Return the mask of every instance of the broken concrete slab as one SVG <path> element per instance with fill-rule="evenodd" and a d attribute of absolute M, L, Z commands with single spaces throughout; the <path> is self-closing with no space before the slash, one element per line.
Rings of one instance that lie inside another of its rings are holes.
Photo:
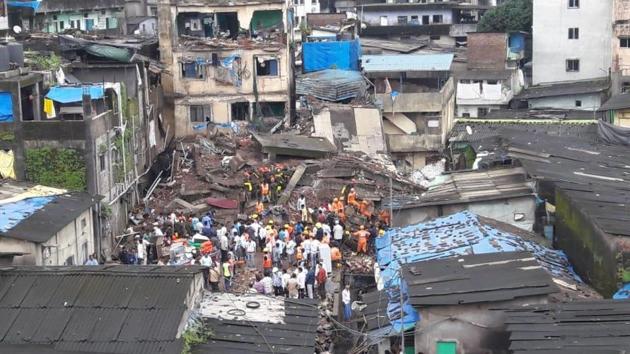
<path fill-rule="evenodd" d="M 293 174 L 281 196 L 279 199 L 278 203 L 282 205 L 286 203 L 290 198 L 293 191 L 301 179 L 303 175 L 306 170 L 306 166 L 303 164 L 298 166 Z"/>

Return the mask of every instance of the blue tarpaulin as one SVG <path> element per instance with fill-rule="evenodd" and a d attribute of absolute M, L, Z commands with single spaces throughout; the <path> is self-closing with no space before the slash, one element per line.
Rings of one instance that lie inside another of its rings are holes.
<path fill-rule="evenodd" d="M 57 198 L 53 196 L 47 197 L 37 197 L 25 199 L 17 202 L 0 205 L 0 232 L 7 232 L 13 228 L 23 220 L 28 218 L 33 214 Z"/>
<path fill-rule="evenodd" d="M 51 88 L 46 97 L 60 103 L 67 103 L 82 102 L 83 88 L 84 87 L 56 86 Z M 100 99 L 104 97 L 104 89 L 102 85 L 93 85 L 89 87 L 89 91 L 92 99 Z"/>
<path fill-rule="evenodd" d="M 630 299 L 630 283 L 626 284 L 622 287 L 613 295 L 613 299 L 619 300 Z"/>
<path fill-rule="evenodd" d="M 359 70 L 359 59 L 361 55 L 361 51 L 359 39 L 351 41 L 308 42 L 303 43 L 303 64 L 305 72 L 309 72 L 327 69 Z"/>
<path fill-rule="evenodd" d="M 8 1 L 7 4 L 10 7 L 26 7 L 31 8 L 35 10 L 39 8 L 41 1 Z"/>
<path fill-rule="evenodd" d="M 5 92 L 0 92 L 0 122 L 13 122 L 13 106 L 12 97 L 11 93 Z"/>

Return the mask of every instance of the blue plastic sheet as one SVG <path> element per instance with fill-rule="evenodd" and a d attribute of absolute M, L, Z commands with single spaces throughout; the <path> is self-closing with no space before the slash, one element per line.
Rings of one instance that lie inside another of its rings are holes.
<path fill-rule="evenodd" d="M 51 88 L 46 97 L 60 103 L 68 103 L 81 102 L 83 93 L 83 87 L 67 86 L 56 86 Z M 93 85 L 89 87 L 89 91 L 92 99 L 100 99 L 104 97 L 104 89 L 102 85 Z"/>
<path fill-rule="evenodd" d="M 13 117 L 13 106 L 12 97 L 11 93 L 5 92 L 0 92 L 0 122 L 13 122 L 14 118 Z"/>
<path fill-rule="evenodd" d="M 0 232 L 6 232 L 13 228 L 23 220 L 26 219 L 52 201 L 57 198 L 53 196 L 47 197 L 37 197 L 25 199 L 17 202 L 0 205 Z"/>
<path fill-rule="evenodd" d="M 41 1 L 8 1 L 7 4 L 10 7 L 26 7 L 31 8 L 35 10 L 39 8 Z"/>
<path fill-rule="evenodd" d="M 359 40 L 358 39 L 351 41 L 308 42 L 303 43 L 303 63 L 305 72 L 309 72 L 327 69 L 359 70 L 359 59 L 361 55 L 361 50 Z"/>
<path fill-rule="evenodd" d="M 617 300 L 621 300 L 630 299 L 630 283 L 627 283 L 622 287 L 613 295 L 613 299 Z"/>

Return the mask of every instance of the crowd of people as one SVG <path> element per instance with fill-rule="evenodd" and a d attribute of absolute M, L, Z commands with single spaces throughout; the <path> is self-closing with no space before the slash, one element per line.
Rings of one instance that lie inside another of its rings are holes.
<path fill-rule="evenodd" d="M 132 264 L 157 264 L 161 265 L 198 264 L 206 266 L 205 280 L 208 287 L 213 291 L 231 291 L 234 281 L 245 268 L 254 275 L 255 280 L 249 284 L 249 291 L 262 294 L 292 298 L 326 298 L 328 278 L 342 259 L 342 248 L 352 247 L 355 252 L 367 254 L 373 247 L 374 240 L 385 232 L 390 222 L 388 211 L 374 212 L 371 202 L 360 199 L 353 185 L 345 186 L 337 196 L 322 205 L 301 194 L 293 206 L 282 206 L 297 213 L 286 212 L 279 216 L 270 210 L 275 206 L 288 180 L 288 170 L 284 167 L 275 165 L 269 168 L 261 168 L 247 172 L 243 188 L 245 203 L 241 203 L 241 209 L 250 212 L 247 217 L 236 217 L 229 223 L 217 221 L 212 211 L 199 215 L 183 213 L 156 213 L 152 210 L 143 210 L 142 215 L 129 215 L 134 223 L 123 237 L 134 242 L 121 242 L 118 258 L 121 263 Z M 344 312 L 349 309 L 349 294 L 344 287 Z M 289 215 L 299 215 L 293 221 Z"/>

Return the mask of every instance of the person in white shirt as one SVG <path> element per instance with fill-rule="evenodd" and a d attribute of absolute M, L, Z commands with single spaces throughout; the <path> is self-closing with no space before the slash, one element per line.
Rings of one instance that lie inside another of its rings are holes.
<path fill-rule="evenodd" d="M 318 263 L 319 249 L 320 245 L 320 241 L 316 239 L 311 240 L 310 251 L 310 260 L 312 265 L 313 265 Z"/>
<path fill-rule="evenodd" d="M 301 211 L 306 208 L 306 199 L 304 195 L 302 193 L 299 198 L 297 204 L 297 210 L 300 211 Z"/>
<path fill-rule="evenodd" d="M 336 220 L 332 231 L 333 231 L 333 239 L 339 243 L 341 243 L 341 242 L 343 238 L 344 229 L 343 228 L 340 224 L 338 220 Z"/>
<path fill-rule="evenodd" d="M 145 265 L 147 264 L 146 255 L 147 257 L 146 247 L 151 244 L 146 240 L 142 238 L 138 235 L 136 235 L 137 257 L 137 264 L 141 265 Z"/>
<path fill-rule="evenodd" d="M 298 269 L 298 273 L 297 277 L 299 293 L 299 298 L 304 298 L 305 296 L 306 282 L 305 284 L 306 278 L 306 271 L 300 267 Z"/>
<path fill-rule="evenodd" d="M 344 319 L 345 321 L 349 321 L 352 316 L 351 301 L 350 286 L 351 285 L 347 284 L 342 292 L 342 301 L 344 308 Z"/>
<path fill-rule="evenodd" d="M 267 273 L 262 280 L 262 282 L 264 289 L 264 294 L 267 295 L 271 295 L 274 293 L 273 290 L 273 281 L 269 274 L 270 273 Z"/>
<path fill-rule="evenodd" d="M 286 252 L 288 260 L 290 266 L 293 266 L 295 263 L 295 253 L 296 245 L 295 241 L 291 238 L 290 238 L 286 245 Z"/>
<path fill-rule="evenodd" d="M 227 236 L 227 232 L 219 236 L 220 247 L 222 260 L 222 261 L 226 260 L 229 249 L 229 241 Z"/>
<path fill-rule="evenodd" d="M 291 277 L 292 272 L 287 270 L 288 269 L 284 269 L 282 272 L 282 286 L 284 290 L 284 294 L 286 298 L 287 297 L 289 296 L 288 291 L 288 283 Z"/>
<path fill-rule="evenodd" d="M 325 223 L 323 224 L 322 225 L 322 229 L 325 235 L 326 234 L 331 234 L 331 230 L 330 226 L 326 223 Z"/>
<path fill-rule="evenodd" d="M 327 273 L 331 273 L 332 271 L 332 266 L 331 249 L 329 245 L 325 243 L 321 243 L 319 247 L 319 259 Z"/>
<path fill-rule="evenodd" d="M 256 250 L 256 242 L 253 240 L 249 240 L 247 244 L 246 250 L 247 264 L 249 268 L 254 269 L 255 267 L 254 261 L 254 257 Z"/>
<path fill-rule="evenodd" d="M 301 245 L 303 249 L 303 256 L 305 260 L 308 260 L 311 252 L 311 244 L 312 242 L 308 236 L 306 236 Z"/>

